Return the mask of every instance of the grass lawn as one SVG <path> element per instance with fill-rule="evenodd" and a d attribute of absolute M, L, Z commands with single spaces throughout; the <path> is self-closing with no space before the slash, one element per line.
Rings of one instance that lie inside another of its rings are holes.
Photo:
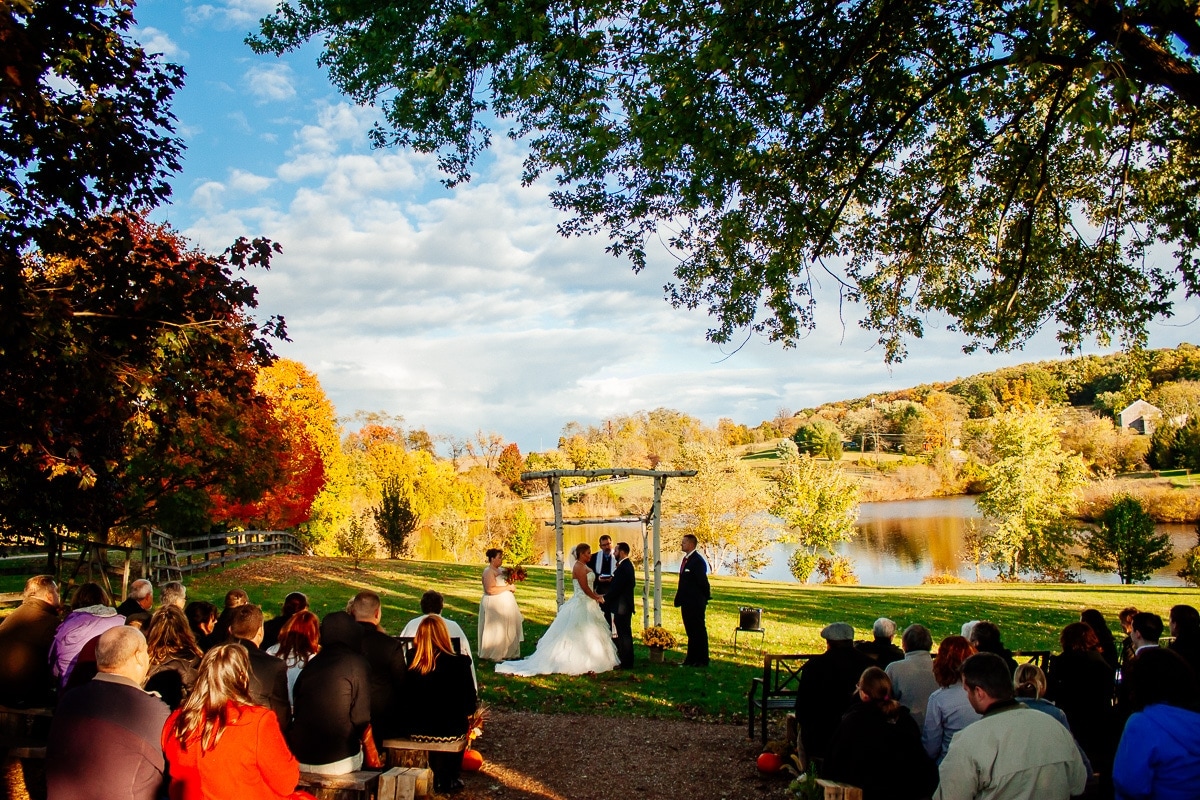
<path fill-rule="evenodd" d="M 902 628 L 916 621 L 928 626 L 938 641 L 971 619 L 989 619 L 999 624 L 1010 649 L 1057 649 L 1058 632 L 1088 606 L 1101 610 L 1115 628 L 1117 611 L 1130 604 L 1165 616 L 1171 605 L 1182 603 L 1200 606 L 1199 589 L 1152 587 L 978 584 L 901 588 L 809 586 L 717 576 L 712 579 L 714 598 L 707 615 L 713 661 L 709 671 L 677 668 L 683 650 L 667 651 L 667 664 L 649 665 L 647 649 L 636 643 L 637 669 L 584 677 L 549 676 L 522 678 L 495 675 L 488 661 L 479 665 L 482 700 L 490 704 L 533 711 L 695 718 L 741 722 L 746 716 L 746 693 L 752 677 L 762 671 L 758 636 L 740 636 L 738 653 L 733 653 L 732 638 L 741 605 L 764 608 L 765 650 L 778 653 L 819 652 L 825 648 L 818 631 L 830 621 L 847 621 L 866 639 L 875 618 L 888 615 Z M 343 607 L 358 589 L 370 588 L 384 599 L 384 628 L 394 632 L 419 612 L 419 596 L 428 588 L 437 588 L 446 597 L 446 614 L 473 636 L 476 625 L 482 567 L 418 561 L 368 561 L 357 571 L 348 559 L 281 557 L 247 562 L 189 580 L 189 599 L 208 599 L 220 605 L 225 591 L 239 585 L 271 616 L 277 612 L 287 592 L 302 589 L 320 615 Z M 556 613 L 554 569 L 530 567 L 528 580 L 518 587 L 517 596 L 526 620 L 523 653 L 530 653 Z M 674 575 L 663 575 L 663 621 L 681 640 L 683 632 L 678 613 L 671 605 L 675 584 Z M 640 611 L 634 618 L 635 643 L 642 627 Z"/>
<path fill-rule="evenodd" d="M 582 677 L 550 676 L 523 678 L 495 675 L 490 661 L 478 664 L 482 699 L 492 705 L 533 711 L 743 721 L 746 714 L 746 693 L 752 677 L 762 672 L 758 636 L 740 636 L 738 653 L 733 653 L 732 638 L 741 605 L 764 608 L 765 650 L 776 653 L 819 652 L 825 648 L 818 632 L 827 622 L 846 621 L 865 639 L 875 618 L 888 615 L 902 628 L 917 621 L 932 629 L 935 641 L 960 630 L 961 623 L 971 619 L 989 619 L 1001 626 L 1006 645 L 1013 649 L 1057 649 L 1058 632 L 1084 608 L 1097 607 L 1116 628 L 1116 613 L 1127 604 L 1165 616 L 1172 604 L 1185 603 L 1200 607 L 1200 589 L 1077 585 L 999 584 L 995 583 L 899 588 L 813 586 L 715 576 L 708 620 L 713 662 L 707 671 L 675 667 L 683 657 L 682 649 L 667 652 L 667 664 L 650 665 L 647 649 L 636 643 L 637 669 Z M 365 561 L 357 571 L 350 560 L 290 556 L 252 560 L 187 580 L 190 599 L 207 599 L 220 606 L 228 588 L 243 587 L 270 617 L 277 613 L 287 592 L 303 590 L 319 615 L 342 608 L 359 589 L 377 590 L 384 602 L 384 627 L 394 633 L 419 612 L 419 596 L 428 588 L 437 588 L 446 597 L 446 615 L 459 622 L 472 638 L 476 628 L 482 566 L 415 561 Z M 517 596 L 526 620 L 523 653 L 529 654 L 555 615 L 555 574 L 552 568 L 529 567 L 529 579 L 518 587 Z M 663 579 L 663 622 L 682 640 L 683 631 L 678 613 L 671 605 L 676 578 L 668 573 Z M 19 591 L 24 578 L 3 575 L 0 591 Z M 642 628 L 640 611 L 634 618 L 635 643 Z"/>

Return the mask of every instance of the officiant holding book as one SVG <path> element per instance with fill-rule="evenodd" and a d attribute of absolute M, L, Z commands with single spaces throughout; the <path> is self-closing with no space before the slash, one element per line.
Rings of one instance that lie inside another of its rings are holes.
<path fill-rule="evenodd" d="M 601 596 L 605 595 L 611 586 L 618 560 L 613 550 L 611 535 L 604 534 L 599 538 L 599 548 L 591 557 L 587 566 L 595 573 L 594 591 Z M 612 624 L 612 613 L 607 606 L 602 605 L 605 619 L 613 633 L 615 639 L 616 634 Z"/>

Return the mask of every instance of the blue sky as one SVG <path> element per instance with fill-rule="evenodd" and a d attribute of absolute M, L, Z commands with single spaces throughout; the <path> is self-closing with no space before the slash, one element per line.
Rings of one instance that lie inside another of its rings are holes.
<path fill-rule="evenodd" d="M 170 205 L 157 213 L 206 250 L 220 251 L 240 235 L 270 237 L 284 247 L 271 272 L 254 274 L 263 313 L 285 315 L 292 340 L 276 349 L 314 370 L 341 415 L 360 410 L 385 410 L 435 434 L 470 435 L 477 429 L 497 432 L 526 451 L 553 447 L 565 421 L 594 423 L 607 416 L 663 406 L 680 409 L 713 424 L 722 416 L 753 426 L 784 408 L 793 410 L 874 391 L 964 376 L 1009 364 L 1058 356 L 1052 330 L 1040 335 L 1021 352 L 993 356 L 961 353 L 962 339 L 931 318 L 925 339 L 910 343 L 908 360 L 889 369 L 871 336 L 858 329 L 853 307 L 839 319 L 834 285 L 819 302 L 818 330 L 790 351 L 757 336 L 736 352 L 706 342 L 706 314 L 674 309 L 663 299 L 662 287 L 670 278 L 670 256 L 660 251 L 641 275 L 604 253 L 604 239 L 562 239 L 554 230 L 561 217 L 549 206 L 549 185 L 520 186 L 521 148 L 500 135 L 470 183 L 450 191 L 441 186 L 433 158 L 401 150 L 372 150 L 366 135 L 377 112 L 355 106 L 337 93 L 316 65 L 316 46 L 284 57 L 256 56 L 242 41 L 276 0 L 140 0 L 135 38 L 187 69 L 187 83 L 173 104 L 188 151 Z M 1151 344 L 1160 347 L 1195 339 L 1200 304 L 1181 304 L 1176 318 L 1151 328 Z"/>

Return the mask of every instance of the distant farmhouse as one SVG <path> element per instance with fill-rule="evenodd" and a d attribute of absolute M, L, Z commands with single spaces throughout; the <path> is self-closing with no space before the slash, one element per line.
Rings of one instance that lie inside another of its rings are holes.
<path fill-rule="evenodd" d="M 1131 404 L 1125 409 L 1119 413 L 1120 427 L 1124 429 L 1130 429 L 1138 433 L 1146 435 L 1153 435 L 1156 426 L 1162 419 L 1162 410 L 1147 401 L 1139 399 Z"/>

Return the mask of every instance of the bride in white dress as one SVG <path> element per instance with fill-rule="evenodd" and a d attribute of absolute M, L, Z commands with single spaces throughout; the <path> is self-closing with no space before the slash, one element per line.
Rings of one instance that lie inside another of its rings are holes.
<path fill-rule="evenodd" d="M 619 663 L 617 649 L 611 637 L 611 630 L 603 615 L 599 604 L 604 598 L 593 591 L 594 573 L 587 565 L 591 550 L 587 544 L 579 544 L 572 551 L 573 596 L 562 605 L 550 627 L 538 643 L 534 653 L 526 659 L 498 663 L 495 669 L 497 673 L 524 676 L 547 674 L 575 675 L 613 670 Z"/>

